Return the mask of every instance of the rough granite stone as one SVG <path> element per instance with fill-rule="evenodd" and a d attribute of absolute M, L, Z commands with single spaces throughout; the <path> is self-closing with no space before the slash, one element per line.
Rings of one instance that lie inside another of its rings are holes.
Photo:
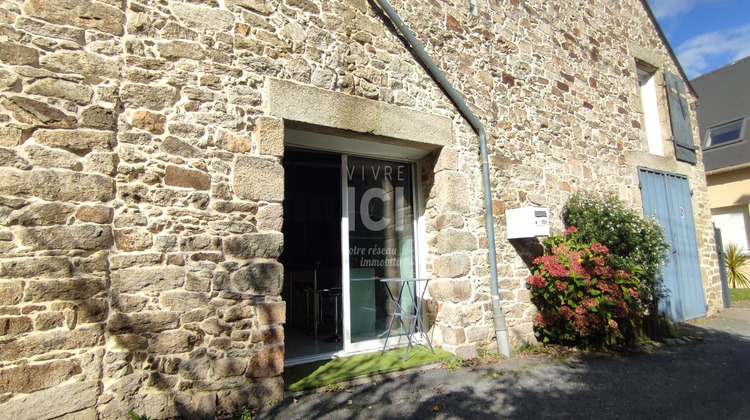
<path fill-rule="evenodd" d="M 4 194 L 34 196 L 45 200 L 74 202 L 83 201 L 108 201 L 114 197 L 114 183 L 112 179 L 104 176 L 55 170 L 41 170 L 23 171 L 7 168 L 0 168 L 0 193 Z"/>
<path fill-rule="evenodd" d="M 229 11 L 181 3 L 177 3 L 171 6 L 171 8 L 175 15 L 188 27 L 196 29 L 209 29 L 217 31 L 226 30 L 230 30 L 235 22 L 235 15 Z"/>
<path fill-rule="evenodd" d="M 101 151 L 106 151 L 111 150 L 116 141 L 115 133 L 107 131 L 83 130 L 56 130 L 40 129 L 35 132 L 34 137 L 35 141 L 46 146 L 62 148 L 78 154 L 85 154 L 92 150 Z"/>
<path fill-rule="evenodd" d="M 103 329 L 101 325 L 93 324 L 85 326 L 79 326 L 73 330 L 54 330 L 42 332 L 17 338 L 11 341 L 6 341 L 0 348 L 0 360 L 6 361 L 15 360 L 44 354 L 52 351 L 80 349 L 100 345 L 103 341 Z"/>
<path fill-rule="evenodd" d="M 163 85 L 126 84 L 124 84 L 120 91 L 120 96 L 124 104 L 135 108 L 142 107 L 154 110 L 161 110 L 174 104 L 178 99 L 177 91 L 174 87 Z"/>
<path fill-rule="evenodd" d="M 0 284 L 0 305 L 14 305 L 20 302 L 22 298 L 23 294 L 24 287 L 24 283 L 20 281 L 2 281 Z"/>
<path fill-rule="evenodd" d="M 439 301 L 462 302 L 466 301 L 471 298 L 472 290 L 471 282 L 468 280 L 436 280 L 429 283 L 428 288 L 431 297 Z"/>
<path fill-rule="evenodd" d="M 31 228 L 20 230 L 15 234 L 22 245 L 30 247 L 35 250 L 58 249 L 71 249 L 94 250 L 108 248 L 112 243 L 112 233 L 110 227 L 91 224 L 76 224 L 78 225 L 49 227 L 43 228 Z"/>
<path fill-rule="evenodd" d="M 211 185 L 211 180 L 209 175 L 205 172 L 197 170 L 189 169 L 173 165 L 167 165 L 165 172 L 164 183 L 167 185 L 186 188 L 190 188 L 198 190 L 209 190 Z"/>
<path fill-rule="evenodd" d="M 40 63 L 43 68 L 50 70 L 54 72 L 59 72 L 111 79 L 117 78 L 120 73 L 121 61 L 105 58 L 99 55 L 81 51 L 60 51 L 45 55 L 40 59 Z"/>
<path fill-rule="evenodd" d="M 22 143 L 23 137 L 23 132 L 21 128 L 9 126 L 0 127 L 0 146 L 7 146 L 9 147 L 16 146 Z"/>
<path fill-rule="evenodd" d="M 173 329 L 177 327 L 179 322 L 179 318 L 178 314 L 170 312 L 140 312 L 125 314 L 117 312 L 111 314 L 107 326 L 109 332 L 113 334 L 132 333 L 157 332 Z"/>
<path fill-rule="evenodd" d="M 283 267 L 281 264 L 269 262 L 270 263 L 256 263 L 241 269 L 232 275 L 230 283 L 231 291 L 243 293 L 248 292 L 260 295 L 268 295 L 272 296 L 280 294 L 283 283 Z"/>
<path fill-rule="evenodd" d="M 81 115 L 80 126 L 90 128 L 105 130 L 115 130 L 117 126 L 117 114 L 114 110 L 97 106 L 91 106 L 82 111 Z"/>
<path fill-rule="evenodd" d="M 101 205 L 86 205 L 78 208 L 75 214 L 76 220 L 80 222 L 86 222 L 102 224 L 108 223 L 112 218 L 112 214 L 113 212 L 111 208 Z"/>
<path fill-rule="evenodd" d="M 172 290 L 180 287 L 184 284 L 185 274 L 183 267 L 169 266 L 162 267 L 136 268 L 118 270 L 112 274 L 112 290 L 122 293 L 144 291 L 157 291 Z"/>
<path fill-rule="evenodd" d="M 260 117 L 256 123 L 256 129 L 254 133 L 255 138 L 259 145 L 259 154 L 276 156 L 280 157 L 284 155 L 284 124 L 281 118 Z"/>
<path fill-rule="evenodd" d="M 127 252 L 138 251 L 142 251 L 150 249 L 153 245 L 152 236 L 149 232 L 136 228 L 129 228 L 125 229 L 114 229 L 114 239 L 117 249 Z"/>
<path fill-rule="evenodd" d="M 61 128 L 72 128 L 77 125 L 77 121 L 76 117 L 68 115 L 58 109 L 41 102 L 25 97 L 16 96 L 5 99 L 1 102 L 2 106 L 13 114 L 14 118 L 20 122 L 42 127 Z"/>
<path fill-rule="evenodd" d="M 154 113 L 144 110 L 139 110 L 134 112 L 131 118 L 131 126 L 142 129 L 155 134 L 161 134 L 165 132 L 166 118 L 164 115 Z"/>
<path fill-rule="evenodd" d="M 284 170 L 282 166 L 274 161 L 252 156 L 240 155 L 235 158 L 234 165 L 234 177 L 233 188 L 236 194 L 241 197 L 249 200 L 282 201 L 284 197 Z"/>
<path fill-rule="evenodd" d="M 52 278 L 59 278 L 70 277 L 72 270 L 71 262 L 65 257 L 54 257 L 38 256 L 30 258 L 16 258 L 4 260 L 0 260 L 0 277 L 15 278 L 47 277 Z"/>
<path fill-rule="evenodd" d="M 125 14 L 118 8 L 98 2 L 93 2 L 86 0 L 27 0 L 22 9 L 27 15 L 54 23 L 74 26 L 84 29 L 95 29 L 115 35 L 122 35 L 125 21 Z"/>
<path fill-rule="evenodd" d="M 76 382 L 51 388 L 30 394 L 22 394 L 0 405 L 0 410 L 9 418 L 20 420 L 33 420 L 41 418 L 55 418 L 77 412 L 96 405 L 99 393 L 99 381 L 86 381 L 84 382 Z M 62 405 L 60 401 L 66 401 Z"/>
<path fill-rule="evenodd" d="M 19 224 L 23 226 L 36 226 L 45 225 L 64 224 L 68 218 L 75 210 L 74 206 L 57 202 L 50 203 L 48 202 L 34 202 L 29 205 L 17 210 L 12 211 L 8 217 L 8 223 L 13 224 Z"/>
<path fill-rule="evenodd" d="M 256 234 L 250 234 L 230 236 L 224 239 L 223 244 L 223 250 L 228 256 L 242 259 L 263 258 L 271 258 L 275 259 L 279 257 L 283 249 L 284 236 L 280 233 L 258 233 Z"/>
<path fill-rule="evenodd" d="M 35 65 L 38 60 L 38 54 L 36 50 L 10 41 L 6 41 L 4 42 L 0 42 L 0 62 L 10 65 Z"/>
<path fill-rule="evenodd" d="M 59 98 L 69 100 L 80 105 L 85 105 L 90 103 L 93 96 L 93 89 L 86 85 L 61 79 L 51 78 L 43 78 L 25 86 L 24 89 L 26 93 Z"/>
<path fill-rule="evenodd" d="M 28 393 L 53 387 L 63 382 L 73 376 L 81 373 L 82 371 L 79 361 L 73 360 L 60 360 L 40 364 L 16 366 L 0 369 L 0 393 L 13 392 Z"/>
<path fill-rule="evenodd" d="M 468 255 L 461 253 L 453 253 L 455 254 L 440 255 L 434 263 L 434 271 L 437 276 L 441 278 L 453 278 L 465 276 L 471 271 L 471 261 Z"/>

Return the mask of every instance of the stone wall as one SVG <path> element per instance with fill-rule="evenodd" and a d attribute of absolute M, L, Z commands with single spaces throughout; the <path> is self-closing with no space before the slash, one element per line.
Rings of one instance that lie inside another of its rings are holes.
<path fill-rule="evenodd" d="M 4 0 L 0 7 L 0 410 L 15 418 L 120 418 L 131 408 L 156 418 L 212 416 L 266 403 L 282 395 L 285 305 L 280 296 L 284 268 L 276 261 L 283 249 L 282 225 L 284 128 L 290 122 L 269 112 L 268 80 L 292 81 L 320 91 L 348 94 L 362 102 L 408 107 L 410 115 L 429 114 L 453 120 L 453 139 L 422 161 L 428 274 L 435 279 L 429 293 L 441 303 L 433 338 L 445 348 L 467 357 L 494 340 L 489 295 L 489 271 L 477 137 L 404 45 L 382 13 L 365 0 L 199 0 L 183 2 L 112 0 Z M 694 166 L 648 155 L 641 122 L 635 58 L 675 73 L 675 66 L 638 0 L 616 2 L 479 1 L 477 14 L 470 13 L 468 1 L 393 1 L 394 6 L 488 129 L 501 292 L 514 346 L 533 340 L 531 321 L 534 310 L 523 282 L 528 272 L 522 258 L 529 244 L 509 243 L 505 236 L 504 209 L 534 204 L 550 207 L 554 230 L 561 230 L 560 209 L 571 193 L 580 189 L 616 192 L 639 208 L 637 165 L 684 174 L 690 177 L 707 302 L 713 310 L 722 304 L 701 160 Z M 378 129 L 339 126 L 381 142 Z M 309 124 L 336 126 L 337 121 L 305 121 Z M 667 123 L 665 151 L 672 147 Z"/>

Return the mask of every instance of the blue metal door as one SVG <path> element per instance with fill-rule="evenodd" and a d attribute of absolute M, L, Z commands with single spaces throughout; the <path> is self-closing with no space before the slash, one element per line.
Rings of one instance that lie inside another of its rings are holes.
<path fill-rule="evenodd" d="M 663 288 L 667 295 L 660 300 L 659 311 L 676 323 L 706 315 L 705 299 L 702 283 L 689 185 L 686 177 L 641 168 L 639 172 L 644 213 L 646 217 L 654 215 L 664 230 L 665 240 L 671 243 L 668 263 L 662 268 Z"/>

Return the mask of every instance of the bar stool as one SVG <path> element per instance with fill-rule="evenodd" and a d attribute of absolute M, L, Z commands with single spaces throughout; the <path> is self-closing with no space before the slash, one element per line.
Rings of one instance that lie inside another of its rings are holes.
<path fill-rule="evenodd" d="M 332 300 L 334 305 L 334 311 L 333 315 L 334 321 L 334 335 L 324 341 L 328 342 L 340 342 L 339 328 L 339 324 L 341 319 L 340 314 L 340 302 L 342 298 L 342 287 L 334 287 L 329 290 L 329 300 Z"/>

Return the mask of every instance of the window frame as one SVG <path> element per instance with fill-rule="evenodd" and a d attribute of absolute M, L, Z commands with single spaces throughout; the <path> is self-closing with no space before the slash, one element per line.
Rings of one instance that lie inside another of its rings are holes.
<path fill-rule="evenodd" d="M 649 153 L 658 156 L 665 156 L 664 140 L 660 110 L 656 76 L 657 76 L 658 69 L 637 61 L 636 64 L 636 72 L 638 84 L 638 92 L 640 97 L 642 117 L 642 130 L 646 138 Z"/>
<path fill-rule="evenodd" d="M 706 131 L 702 143 L 705 150 L 713 149 L 716 148 L 737 143 L 742 142 L 745 136 L 746 122 L 747 118 L 741 117 L 733 120 L 711 126 Z M 725 127 L 739 122 L 740 126 L 738 137 L 735 139 L 730 140 L 721 142 L 717 144 L 709 144 L 711 137 L 711 131 L 718 128 Z"/>

